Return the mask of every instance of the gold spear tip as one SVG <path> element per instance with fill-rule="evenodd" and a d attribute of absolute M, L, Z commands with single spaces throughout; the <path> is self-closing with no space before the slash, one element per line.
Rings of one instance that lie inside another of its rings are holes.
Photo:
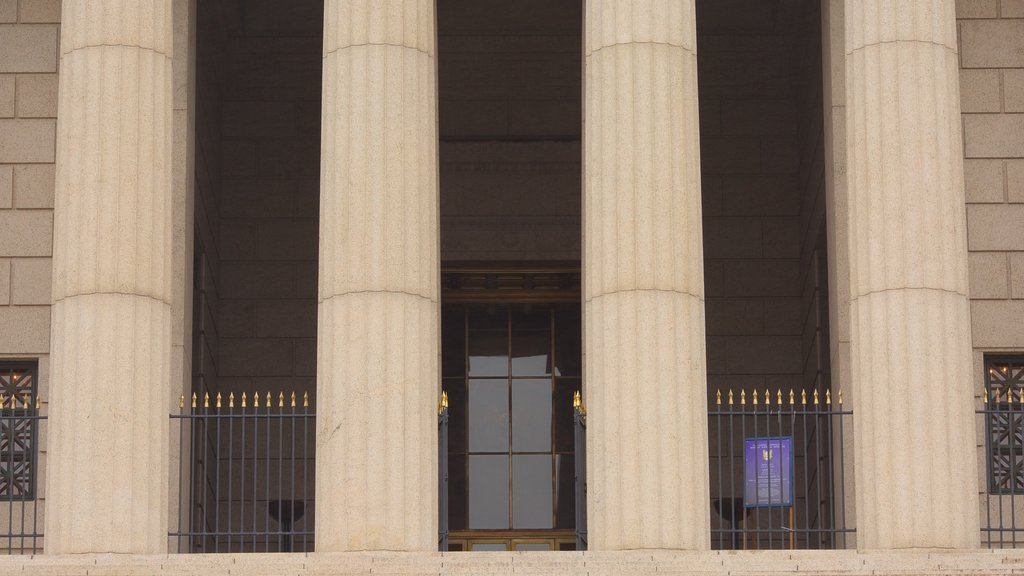
<path fill-rule="evenodd" d="M 233 391 L 229 394 L 229 408 L 234 408 L 235 400 L 234 394 Z"/>
<path fill-rule="evenodd" d="M 755 388 L 753 391 L 752 389 L 752 404 L 757 406 L 758 402 L 758 394 Z"/>
<path fill-rule="evenodd" d="M 733 406 L 734 402 L 734 397 L 732 389 L 729 389 L 728 394 L 728 404 Z"/>
<path fill-rule="evenodd" d="M 780 387 L 777 391 L 777 404 L 781 406 L 783 403 L 783 396 L 781 388 Z"/>
<path fill-rule="evenodd" d="M 37 395 L 35 398 L 35 409 L 38 410 L 40 409 L 41 405 L 41 400 L 39 396 Z"/>
<path fill-rule="evenodd" d="M 838 396 L 837 400 L 839 405 L 843 405 L 843 390 L 840 388 L 838 392 Z"/>
<path fill-rule="evenodd" d="M 222 395 L 219 391 L 216 396 L 216 408 L 221 408 L 222 406 Z"/>
<path fill-rule="evenodd" d="M 253 399 L 253 407 L 258 409 L 259 405 L 259 401 L 260 395 L 258 391 L 254 392 Z"/>
<path fill-rule="evenodd" d="M 791 388 L 789 392 L 789 405 L 793 405 L 795 402 L 795 397 L 794 390 Z"/>
<path fill-rule="evenodd" d="M 831 399 L 830 389 L 826 389 L 826 396 L 825 403 L 830 406 L 832 402 Z"/>
<path fill-rule="evenodd" d="M 721 405 L 722 403 L 722 397 L 721 390 L 719 389 L 717 390 L 716 391 L 716 405 Z"/>
<path fill-rule="evenodd" d="M 193 392 L 191 400 L 191 407 L 196 409 L 197 405 L 197 396 L 195 392 Z"/>
<path fill-rule="evenodd" d="M 308 391 L 303 393 L 303 407 L 308 407 L 309 405 L 309 400 Z"/>
<path fill-rule="evenodd" d="M 801 402 L 802 406 L 807 404 L 807 399 L 806 390 L 801 389 Z"/>
<path fill-rule="evenodd" d="M 241 407 L 246 409 L 247 405 L 247 393 L 243 390 L 241 397 Z"/>
<path fill-rule="evenodd" d="M 582 404 L 581 396 L 581 392 L 578 390 L 574 392 L 573 399 L 573 409 L 579 409 Z"/>
<path fill-rule="evenodd" d="M 740 399 L 740 404 L 745 406 L 746 402 L 746 397 L 745 390 L 741 390 Z M 756 395 L 755 397 L 755 404 L 756 402 Z"/>
<path fill-rule="evenodd" d="M 266 394 L 266 400 L 265 404 L 268 408 L 272 407 L 272 396 L 270 391 L 268 390 Z"/>
<path fill-rule="evenodd" d="M 449 400 L 446 391 L 442 391 L 441 396 L 441 404 L 442 408 L 447 409 L 449 406 Z"/>
<path fill-rule="evenodd" d="M 207 391 L 205 394 L 204 392 L 204 400 L 203 405 L 204 403 L 204 408 L 209 408 L 210 399 L 209 394 Z"/>
<path fill-rule="evenodd" d="M 768 388 L 766 388 L 764 398 L 765 396 L 765 403 L 766 405 L 770 405 L 770 400 L 771 402 L 770 396 L 770 392 Z"/>
<path fill-rule="evenodd" d="M 290 398 L 290 407 L 296 407 L 297 403 L 297 397 L 295 391 L 292 391 Z"/>
<path fill-rule="evenodd" d="M 185 398 L 183 392 L 179 397 L 179 409 L 183 409 L 184 408 L 184 404 Z"/>
<path fill-rule="evenodd" d="M 813 403 L 816 405 L 820 404 L 819 403 L 819 392 L 817 388 L 813 390 Z"/>
<path fill-rule="evenodd" d="M 283 391 L 279 393 L 279 402 L 278 406 L 279 408 L 284 407 L 285 404 L 284 395 Z"/>

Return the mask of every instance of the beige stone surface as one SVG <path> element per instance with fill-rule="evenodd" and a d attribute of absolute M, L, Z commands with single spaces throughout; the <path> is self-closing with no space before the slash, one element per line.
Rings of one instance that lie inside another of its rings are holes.
<path fill-rule="evenodd" d="M 482 573 L 502 575 L 642 576 L 659 574 L 744 575 L 787 573 L 826 575 L 840 573 L 855 576 L 898 576 L 986 574 L 1010 574 L 1024 559 L 1021 550 L 875 552 L 863 553 L 849 550 L 782 551 L 778 550 L 694 552 L 672 551 L 572 552 L 452 552 L 394 553 L 224 554 L 126 555 L 66 555 L 0 556 L 0 571 L 27 575 L 104 576 L 147 574 L 166 576 L 182 576 L 200 573 L 212 576 L 243 576 L 272 573 L 306 575 L 346 574 L 477 575 Z"/>
<path fill-rule="evenodd" d="M 44 208 L 53 208 L 54 200 L 55 176 L 55 166 L 51 164 L 36 164 L 32 165 L 22 165 L 13 167 L 14 187 L 14 207 L 21 209 Z"/>
<path fill-rule="evenodd" d="M 50 349 L 50 335 L 49 331 L 50 311 L 49 306 L 10 306 L 0 308 L 0 350 L 9 355 L 26 355 L 31 356 L 48 353 Z"/>
<path fill-rule="evenodd" d="M 15 210 L 0 211 L 0 257 L 20 257 L 47 256 L 51 255 L 52 245 L 53 213 L 47 211 L 35 210 L 27 211 Z"/>
<path fill-rule="evenodd" d="M 1010 282 L 1010 294 L 1012 298 L 1024 300 L 1024 252 L 1018 252 L 1009 254 Z"/>
<path fill-rule="evenodd" d="M 10 73 L 57 72 L 57 26 L 30 26 L 0 25 L 0 73 Z"/>
<path fill-rule="evenodd" d="M 999 0 L 956 0 L 956 18 L 961 19 L 984 18 L 994 18 L 999 16 Z"/>
<path fill-rule="evenodd" d="M 1004 18 L 1024 18 L 1024 0 L 1001 0 L 1001 16 Z"/>
<path fill-rule="evenodd" d="M 997 113 L 1001 111 L 1002 105 L 1000 85 L 1000 71 L 993 69 L 965 69 L 960 71 L 961 103 L 963 113 L 979 113 L 986 112 Z"/>
<path fill-rule="evenodd" d="M 964 175 L 966 199 L 968 203 L 1003 203 L 1006 197 L 1004 170 L 1004 161 L 1000 159 L 965 159 L 964 164 Z"/>
<path fill-rule="evenodd" d="M 54 162 L 55 121 L 46 119 L 12 119 L 10 120 L 0 120 L 0 163 L 50 163 Z"/>
<path fill-rule="evenodd" d="M 703 260 L 698 129 L 695 13 L 693 0 L 677 0 L 662 4 L 642 0 L 621 11 L 613 1 L 587 2 L 585 15 L 584 230 L 586 401 L 588 409 L 588 458 L 603 465 L 591 467 L 588 482 L 588 531 L 592 550 L 656 548 L 703 550 L 709 548 L 709 517 Z M 662 438 L 656 445 L 646 439 Z"/>
<path fill-rule="evenodd" d="M 973 114 L 964 116 L 964 137 L 966 158 L 1024 157 L 1024 114 Z"/>
<path fill-rule="evenodd" d="M 437 464 L 436 405 L 438 398 L 439 281 L 435 29 L 434 2 L 418 0 L 383 5 L 367 0 L 327 0 L 324 26 L 318 326 L 316 476 L 323 480 L 316 485 L 317 551 L 386 550 L 429 550 L 437 548 Z"/>
<path fill-rule="evenodd" d="M 1024 348 L 1024 301 L 1018 300 L 1008 301 L 971 301 L 971 317 L 974 346 L 978 348 L 990 348 L 1002 350 L 1017 348 Z"/>
<path fill-rule="evenodd" d="M 49 118 L 56 117 L 57 109 L 57 98 L 58 76 L 54 74 L 24 74 L 17 76 L 17 102 L 18 106 L 17 115 L 21 118 Z"/>
<path fill-rule="evenodd" d="M 859 550 L 927 547 L 972 548 L 979 544 L 979 527 L 972 390 L 971 317 L 968 302 L 968 276 L 955 5 L 952 0 L 899 4 L 877 0 L 846 4 L 847 113 L 850 211 L 852 376 L 858 423 L 855 431 L 857 540 Z M 919 417 L 914 422 L 897 416 L 912 402 Z"/>
<path fill-rule="evenodd" d="M 983 20 L 965 21 L 960 24 L 960 48 L 963 68 L 1017 68 L 1024 67 L 1024 19 L 1010 19 L 1005 16 L 1001 20 Z"/>
<path fill-rule="evenodd" d="M 13 167 L 0 165 L 0 209 L 10 209 L 13 205 Z"/>
<path fill-rule="evenodd" d="M 1006 165 L 1006 170 L 1007 198 L 1010 203 L 1024 203 L 1024 158 L 1016 159 L 1007 160 Z"/>
<path fill-rule="evenodd" d="M 0 306 L 6 306 L 10 304 L 11 280 L 11 259 L 0 259 Z"/>
<path fill-rule="evenodd" d="M 1018 113 L 1024 112 L 1024 67 L 1016 69 L 1008 70 L 1003 70 L 1003 96 L 1005 112 Z"/>
<path fill-rule="evenodd" d="M 16 258 L 12 260 L 11 275 L 11 305 L 50 305 L 52 290 L 52 260 L 48 258 Z"/>
<path fill-rule="evenodd" d="M 159 553 L 166 550 L 168 520 L 168 437 L 166 419 L 169 408 L 171 335 L 171 0 L 150 0 L 128 3 L 111 0 L 65 1 L 61 43 L 60 132 L 58 136 L 53 263 L 53 339 L 48 453 L 46 551 L 52 553 L 116 552 L 127 553 Z M 118 171 L 103 170 L 116 163 Z"/>
<path fill-rule="evenodd" d="M 1007 255 L 1001 252 L 975 252 L 969 254 L 970 292 L 971 299 L 1004 299 L 1009 297 L 1009 283 Z"/>
<path fill-rule="evenodd" d="M 61 0 L 20 0 L 20 21 L 24 23 L 59 23 L 61 15 Z"/>
<path fill-rule="evenodd" d="M 0 118 L 10 118 L 15 116 L 15 75 L 11 74 L 0 74 Z"/>
<path fill-rule="evenodd" d="M 13 23 L 17 21 L 17 12 L 18 0 L 0 0 L 0 23 Z"/>
<path fill-rule="evenodd" d="M 1024 228 L 1020 224 L 1024 219 L 1024 205 L 1018 204 L 1002 205 L 986 204 L 984 205 L 968 205 L 967 209 L 968 235 L 968 242 L 970 250 L 1024 250 Z"/>

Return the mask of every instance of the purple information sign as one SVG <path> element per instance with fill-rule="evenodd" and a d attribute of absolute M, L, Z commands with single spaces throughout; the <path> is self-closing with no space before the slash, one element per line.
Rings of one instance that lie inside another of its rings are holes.
<path fill-rule="evenodd" d="M 792 478 L 793 474 L 792 437 L 765 437 L 744 439 L 744 507 L 793 506 Z"/>

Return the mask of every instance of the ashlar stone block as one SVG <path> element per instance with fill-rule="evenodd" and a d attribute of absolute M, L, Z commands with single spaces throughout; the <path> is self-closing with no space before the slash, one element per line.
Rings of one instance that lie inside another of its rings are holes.
<path fill-rule="evenodd" d="M 971 299 L 992 299 L 1009 298 L 1009 293 L 1007 259 L 1007 254 L 1000 252 L 975 252 L 969 254 L 970 293 Z"/>
<path fill-rule="evenodd" d="M 964 164 L 965 194 L 968 203 L 1001 203 L 1005 201 L 1004 170 L 1004 164 L 1002 159 L 965 159 Z"/>
<path fill-rule="evenodd" d="M 1001 111 L 1000 85 L 1000 71 L 995 69 L 961 69 L 960 74 L 961 100 L 962 113 L 975 113 L 986 112 L 997 113 Z"/>
<path fill-rule="evenodd" d="M 15 75 L 11 74 L 0 74 L 0 118 L 12 118 L 15 114 Z"/>
<path fill-rule="evenodd" d="M 1024 252 L 1017 252 L 1008 254 L 1010 273 L 1010 294 L 1011 298 L 1019 300 L 1024 300 Z"/>

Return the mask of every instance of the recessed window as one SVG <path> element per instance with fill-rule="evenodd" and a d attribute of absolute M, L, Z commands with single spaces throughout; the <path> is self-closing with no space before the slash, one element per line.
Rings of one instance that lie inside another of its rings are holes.
<path fill-rule="evenodd" d="M 995 494 L 1008 494 L 1024 492 L 1024 395 L 1024 355 L 1018 356 L 998 356 L 986 357 L 985 376 L 986 404 L 985 415 L 988 452 L 987 456 L 988 466 L 989 492 Z"/>
<path fill-rule="evenodd" d="M 16 501 L 31 500 L 35 497 L 36 465 L 36 445 L 38 434 L 37 403 L 37 377 L 38 371 L 36 362 L 0 361 L 0 501 Z"/>

